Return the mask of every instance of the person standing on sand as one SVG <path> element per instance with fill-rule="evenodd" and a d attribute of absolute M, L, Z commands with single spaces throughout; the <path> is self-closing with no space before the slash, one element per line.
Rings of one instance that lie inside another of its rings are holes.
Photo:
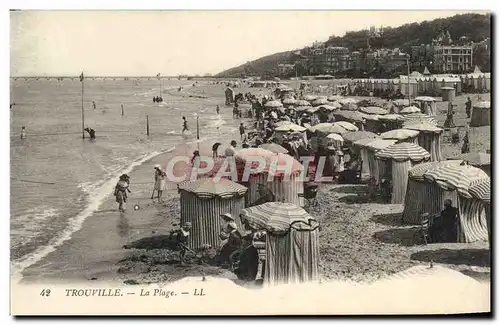
<path fill-rule="evenodd" d="M 466 110 L 467 118 L 470 118 L 471 116 L 472 102 L 470 98 L 471 97 L 468 97 L 466 103 Z"/>
<path fill-rule="evenodd" d="M 126 202 L 127 200 L 127 192 L 131 194 L 130 188 L 129 190 L 130 179 L 128 175 L 126 174 L 122 174 L 124 175 L 121 175 L 118 182 L 115 187 L 114 194 L 116 198 L 116 202 L 119 203 L 119 211 L 121 212 L 125 212 L 125 210 L 123 206 Z"/>
<path fill-rule="evenodd" d="M 192 222 L 185 222 L 185 223 L 182 228 L 180 228 L 177 232 L 176 238 L 177 242 L 177 246 L 180 252 L 180 264 L 182 265 L 184 264 L 184 260 L 187 249 L 188 241 L 192 224 L 190 223 Z"/>
<path fill-rule="evenodd" d="M 22 126 L 20 138 L 23 139 L 27 138 L 26 137 L 26 131 L 25 126 Z"/>
<path fill-rule="evenodd" d="M 154 193 L 156 190 L 157 194 L 158 203 L 162 203 L 162 192 L 166 185 L 166 180 L 165 182 L 166 173 L 161 170 L 161 166 L 157 164 L 157 165 L 154 166 L 155 176 L 154 174 L 155 184 L 154 189 L 151 198 L 153 201 L 154 197 Z"/>
<path fill-rule="evenodd" d="M 184 116 L 182 117 L 183 121 L 183 125 L 182 134 L 184 134 L 184 132 L 189 130 L 188 127 L 187 121 L 185 117 Z"/>
<path fill-rule="evenodd" d="M 234 140 L 232 140 L 229 147 L 225 149 L 225 156 L 227 157 L 234 156 L 236 152 L 236 148 L 237 142 Z"/>
<path fill-rule="evenodd" d="M 241 140 L 243 140 L 243 139 L 245 135 L 245 128 L 243 124 L 244 123 L 240 123 L 239 129 L 240 135 Z"/>

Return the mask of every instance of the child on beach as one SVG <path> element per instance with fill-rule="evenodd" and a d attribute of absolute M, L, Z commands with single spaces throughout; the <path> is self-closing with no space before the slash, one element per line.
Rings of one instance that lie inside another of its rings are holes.
<path fill-rule="evenodd" d="M 188 241 L 190 233 L 191 226 L 191 222 L 185 222 L 182 228 L 180 228 L 177 232 L 176 241 L 177 239 L 177 245 L 180 252 L 180 264 L 182 265 L 184 264 L 184 260 L 185 254 L 187 250 Z"/>
<path fill-rule="evenodd" d="M 114 194 L 116 198 L 116 202 L 119 203 L 119 211 L 121 212 L 125 212 L 125 211 L 123 207 L 124 203 L 126 203 L 127 199 L 127 192 L 131 194 L 131 192 L 129 188 L 130 179 L 128 175 L 126 174 L 122 174 L 124 175 L 121 175 L 118 182 L 115 187 Z"/>

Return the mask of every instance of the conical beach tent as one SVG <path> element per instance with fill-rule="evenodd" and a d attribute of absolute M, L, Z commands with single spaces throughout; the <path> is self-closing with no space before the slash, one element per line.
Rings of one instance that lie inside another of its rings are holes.
<path fill-rule="evenodd" d="M 469 191 L 472 197 L 477 200 L 483 204 L 485 211 L 485 215 L 487 224 L 488 232 L 488 240 L 491 246 L 491 198 L 491 179 L 483 179 L 477 180 L 472 182 L 470 188 L 469 186 Z"/>
<path fill-rule="evenodd" d="M 221 214 L 230 213 L 234 216 L 238 216 L 245 204 L 245 200 L 244 196 L 247 191 L 246 187 L 226 179 L 201 178 L 193 182 L 185 182 L 178 185 L 180 196 L 180 204 L 181 224 L 188 222 L 192 222 L 192 227 L 189 238 L 188 247 L 192 249 L 197 249 L 205 245 L 210 245 L 210 247 L 218 247 L 220 242 L 219 234 L 222 224 Z M 239 220 L 235 220 L 240 228 L 241 230 L 241 224 Z"/>
<path fill-rule="evenodd" d="M 392 204 L 400 204 L 404 203 L 408 180 L 408 170 L 418 163 L 424 162 L 430 159 L 430 153 L 423 148 L 415 144 L 402 142 L 395 144 L 381 150 L 375 154 L 375 158 L 382 160 L 388 160 L 392 162 L 391 170 L 392 168 L 391 175 L 393 186 L 391 201 Z"/>
<path fill-rule="evenodd" d="M 286 283 L 295 283 L 315 281 L 319 280 L 319 223 L 300 207 L 287 203 L 277 203 L 271 202 L 241 210 L 241 220 L 249 227 L 254 230 L 266 230 L 266 257 L 264 281 L 265 285 L 274 285 Z"/>
<path fill-rule="evenodd" d="M 443 206 L 443 203 L 446 198 L 450 198 L 454 206 L 458 207 L 457 242 L 473 242 L 488 239 L 488 235 L 486 217 L 483 209 L 479 205 L 475 203 L 469 189 L 474 182 L 489 179 L 488 175 L 481 170 L 475 167 L 466 165 L 459 165 L 457 166 L 447 166 L 439 168 L 426 172 L 423 176 L 426 181 L 436 184 L 440 189 L 426 205 L 427 211 L 430 215 L 439 214 Z"/>
<path fill-rule="evenodd" d="M 441 161 L 441 137 L 443 129 L 437 127 L 429 123 L 421 122 L 407 125 L 404 128 L 412 130 L 419 131 L 417 139 L 420 146 L 426 149 L 431 155 L 431 161 Z"/>
<path fill-rule="evenodd" d="M 408 172 L 408 182 L 403 211 L 402 219 L 404 223 L 418 225 L 421 221 L 421 215 L 426 209 L 426 203 L 433 199 L 427 196 L 433 193 L 428 189 L 432 184 L 424 181 L 423 175 L 428 171 L 450 165 L 460 165 L 461 160 L 447 160 L 445 161 L 436 161 L 419 164 L 411 168 Z"/>
<path fill-rule="evenodd" d="M 375 158 L 375 153 L 382 149 L 383 149 L 396 143 L 398 140 L 386 140 L 378 138 L 373 139 L 362 139 L 357 141 L 353 143 L 354 147 L 360 147 L 361 157 L 368 157 L 369 173 L 369 177 L 374 177 L 377 185 L 381 182 L 381 175 L 385 175 L 386 165 L 386 161 L 381 160 L 377 161 Z"/>

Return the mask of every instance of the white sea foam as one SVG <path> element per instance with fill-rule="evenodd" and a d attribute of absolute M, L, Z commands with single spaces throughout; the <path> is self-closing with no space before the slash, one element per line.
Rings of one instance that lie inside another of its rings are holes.
<path fill-rule="evenodd" d="M 19 281 L 22 277 L 21 272 L 26 268 L 36 263 L 52 252 L 58 247 L 71 238 L 73 233 L 80 230 L 85 220 L 96 211 L 113 190 L 116 183 L 116 179 L 123 173 L 130 173 L 135 167 L 140 165 L 159 154 L 161 152 L 154 152 L 143 156 L 135 161 L 131 164 L 110 177 L 107 180 L 94 183 L 82 183 L 79 187 L 89 195 L 88 204 L 85 209 L 78 214 L 75 218 L 69 220 L 66 230 L 60 235 L 54 238 L 48 245 L 41 247 L 32 253 L 28 254 L 17 260 L 12 262 L 11 267 L 11 273 L 13 281 Z M 167 152 L 174 149 L 170 148 Z"/>

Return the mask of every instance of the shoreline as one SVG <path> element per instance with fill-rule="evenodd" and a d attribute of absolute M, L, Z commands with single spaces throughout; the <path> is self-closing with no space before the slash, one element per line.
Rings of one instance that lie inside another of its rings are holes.
<path fill-rule="evenodd" d="M 82 271 L 86 268 L 86 262 L 74 261 L 72 266 L 65 263 L 65 259 L 71 259 L 72 254 L 81 256 L 93 254 L 88 252 L 75 251 L 72 246 L 93 246 L 87 244 L 88 239 L 80 237 L 81 233 L 88 233 L 90 228 L 99 228 L 98 223 L 95 219 L 103 217 L 110 217 L 114 214 L 119 215 L 112 191 L 119 174 L 128 173 L 132 178 L 131 187 L 132 193 L 127 204 L 127 211 L 125 215 L 125 219 L 129 217 L 133 218 L 137 212 L 133 210 L 133 204 L 138 203 L 146 208 L 139 210 L 143 215 L 143 219 L 154 219 L 153 214 L 166 206 L 162 204 L 144 204 L 147 199 L 154 184 L 152 180 L 152 166 L 163 161 L 170 155 L 176 154 L 176 151 L 189 148 L 190 154 L 198 144 L 217 140 L 225 145 L 228 141 L 223 138 L 233 134 L 234 130 L 216 135 L 211 134 L 199 140 L 193 139 L 182 139 L 169 148 L 161 151 L 153 152 L 143 158 L 139 158 L 107 181 L 103 181 L 103 186 L 110 187 L 103 199 L 98 202 L 90 201 L 84 210 L 80 212 L 71 220 L 67 229 L 50 244 L 36 251 L 17 261 L 11 261 L 11 276 L 14 282 L 22 283 L 28 281 L 50 278 L 51 279 L 60 278 L 66 281 L 75 277 L 70 273 L 82 273 L 77 270 L 80 263 Z M 221 117 L 226 121 L 228 126 L 236 125 L 241 121 L 246 123 L 246 119 L 237 120 L 233 121 L 231 111 L 225 113 L 221 112 Z M 101 247 L 105 250 L 110 248 L 115 252 L 124 245 L 119 244 L 115 245 L 110 240 Z M 199 85 L 195 87 L 189 86 L 190 91 L 183 91 L 184 95 L 190 95 L 192 88 L 207 88 L 212 85 Z M 222 102 L 223 94 L 221 89 L 220 96 L 210 96 L 211 100 Z M 64 275 L 58 269 L 63 270 L 69 266 L 74 270 Z M 103 262 L 102 257 L 90 258 L 90 263 L 95 263 L 94 259 Z M 109 224 L 101 225 L 104 229 L 114 228 Z M 164 199 L 172 190 L 167 189 L 164 193 Z M 213 105 L 201 99 L 203 105 Z M 93 255 L 97 255 L 101 249 L 96 249 Z M 76 278 L 87 279 L 77 275 Z M 143 231 L 137 230 L 134 235 Z M 109 262 L 109 266 L 115 263 Z"/>

